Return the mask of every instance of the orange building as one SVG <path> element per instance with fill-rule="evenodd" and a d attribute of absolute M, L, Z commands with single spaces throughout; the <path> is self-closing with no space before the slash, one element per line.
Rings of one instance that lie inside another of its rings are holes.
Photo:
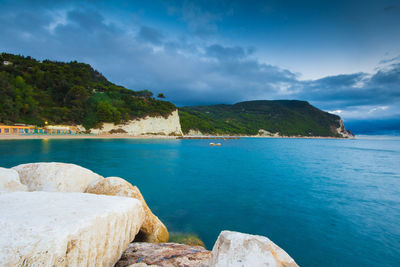
<path fill-rule="evenodd" d="M 6 125 L 0 125 L 0 134 L 24 134 L 33 133 L 35 132 L 35 128 L 34 126 L 16 125 L 12 126 Z"/>
<path fill-rule="evenodd" d="M 50 125 L 42 128 L 40 127 L 21 125 L 12 125 L 14 126 L 6 125 L 0 125 L 0 135 L 5 135 L 28 134 L 48 134 L 55 135 L 62 134 L 60 135 L 71 134 L 76 134 L 80 132 L 78 128 L 76 126 L 58 125 Z"/>

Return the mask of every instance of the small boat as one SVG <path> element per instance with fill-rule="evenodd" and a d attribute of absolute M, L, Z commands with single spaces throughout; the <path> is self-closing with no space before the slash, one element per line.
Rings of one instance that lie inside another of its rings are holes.
<path fill-rule="evenodd" d="M 213 143 L 208 144 L 211 146 L 221 146 L 221 143 L 215 143 L 217 144 Z"/>

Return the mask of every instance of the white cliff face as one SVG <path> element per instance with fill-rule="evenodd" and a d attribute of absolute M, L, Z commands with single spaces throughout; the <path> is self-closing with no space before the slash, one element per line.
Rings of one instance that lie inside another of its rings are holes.
<path fill-rule="evenodd" d="M 144 212 L 139 200 L 129 198 L 79 193 L 47 192 L 14 192 L 0 195 L 0 208 L 3 212 L 0 218 L 0 262 L 2 266 L 114 266 L 122 254 L 139 230 L 144 218 Z"/>
<path fill-rule="evenodd" d="M 18 172 L 12 169 L 9 169 L 0 167 L 0 192 L 6 192 L 23 191 L 27 191 L 27 186 L 22 184 L 21 183 L 19 177 Z"/>
<path fill-rule="evenodd" d="M 339 135 L 344 138 L 354 138 L 354 135 L 352 133 L 345 129 L 345 127 L 342 119 L 340 119 L 339 122 L 339 126 L 336 130 Z"/>
<path fill-rule="evenodd" d="M 260 129 L 258 132 L 258 136 L 267 137 L 278 137 L 280 136 L 279 132 L 273 133 L 270 132 L 263 129 Z"/>
<path fill-rule="evenodd" d="M 208 134 L 205 134 L 198 130 L 190 129 L 188 133 L 187 132 L 187 136 L 203 136 Z"/>
<path fill-rule="evenodd" d="M 213 248 L 212 252 L 211 267 L 245 267 L 247 266 L 258 267 L 266 266 L 275 267 L 285 266 L 288 267 L 298 267 L 294 260 L 283 250 L 267 238 L 262 236 L 252 235 L 229 231 L 222 231 L 219 236 Z"/>
<path fill-rule="evenodd" d="M 64 163 L 57 163 L 53 162 L 51 163 L 35 163 L 23 164 L 13 167 L 12 169 L 18 172 L 21 183 L 27 186 L 29 191 L 77 192 L 84 192 L 90 183 L 99 179 L 103 179 L 103 177 L 87 169 L 77 165 Z"/>
<path fill-rule="evenodd" d="M 127 134 L 135 136 L 144 135 L 182 135 L 182 132 L 178 112 L 179 111 L 175 110 L 167 118 L 161 117 L 150 117 L 148 116 L 144 118 L 136 120 L 132 120 L 124 124 L 120 124 L 116 125 L 112 123 L 103 123 L 102 128 L 100 129 L 90 129 L 91 133 L 96 134 L 104 134 L 108 133 L 112 130 L 116 130 L 123 129 Z"/>

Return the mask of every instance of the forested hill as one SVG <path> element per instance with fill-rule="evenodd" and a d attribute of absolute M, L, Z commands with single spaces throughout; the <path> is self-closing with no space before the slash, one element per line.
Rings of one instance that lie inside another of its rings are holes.
<path fill-rule="evenodd" d="M 43 126 L 46 121 L 50 124 L 83 124 L 87 129 L 99 126 L 104 122 L 124 123 L 129 120 L 149 116 L 160 116 L 167 117 L 176 109 L 175 105 L 169 102 L 155 99 L 150 91 L 133 91 L 109 82 L 102 74 L 93 69 L 90 65 L 74 61 L 68 63 L 45 60 L 41 62 L 28 57 L 3 53 L 0 56 L 0 123 L 7 124 L 22 123 Z M 277 101 L 251 101 L 243 102 L 232 105 L 216 105 L 187 107 L 179 108 L 180 121 L 183 132 L 187 134 L 192 130 L 199 131 L 205 134 L 238 135 L 276 134 L 290 136 L 327 136 L 340 137 L 348 134 L 338 116 L 324 112 L 312 106 L 308 102 L 292 100 L 281 100 Z"/>
<path fill-rule="evenodd" d="M 128 120 L 148 116 L 162 116 L 167 117 L 176 107 L 172 103 L 155 99 L 150 91 L 133 91 L 109 82 L 104 76 L 89 65 L 75 61 L 67 63 L 45 60 L 41 62 L 28 57 L 2 53 L 0 57 L 0 123 L 9 124 L 18 123 L 32 124 L 42 126 L 46 121 L 50 124 L 82 124 L 87 128 L 92 128 L 103 122 L 121 123 Z"/>
<path fill-rule="evenodd" d="M 345 130 L 341 120 L 339 116 L 324 112 L 304 101 L 290 100 L 278 100 L 274 101 L 260 100 L 258 101 L 252 101 L 242 102 L 232 105 L 217 105 L 184 107 L 179 109 L 179 114 L 183 133 L 187 134 L 190 130 L 199 131 L 206 134 L 239 135 L 243 135 L 272 134 L 277 133 L 282 136 L 320 136 L 343 137 L 351 133 Z"/>

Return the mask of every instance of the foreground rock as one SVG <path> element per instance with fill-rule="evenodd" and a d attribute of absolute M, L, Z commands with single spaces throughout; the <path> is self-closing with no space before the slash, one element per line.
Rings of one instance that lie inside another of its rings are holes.
<path fill-rule="evenodd" d="M 235 266 L 249 266 L 256 267 L 260 266 L 281 267 L 296 267 L 298 266 L 292 258 L 283 250 L 266 237 L 260 236 L 228 231 L 222 231 L 219 236 L 213 248 L 211 266 L 220 267 Z"/>
<path fill-rule="evenodd" d="M 27 186 L 21 184 L 19 177 L 18 172 L 12 169 L 2 168 L 0 166 L 0 192 L 6 192 L 23 191 L 27 191 Z"/>
<path fill-rule="evenodd" d="M 0 194 L 0 208 L 1 212 L 0 221 L 0 265 L 5 266 L 113 266 L 118 260 L 123 252 L 134 238 L 144 219 L 144 211 L 139 201 L 135 199 L 76 193 L 44 192 L 16 192 Z"/>
<path fill-rule="evenodd" d="M 157 244 L 151 243 L 144 243 L 136 242 L 130 244 L 127 250 L 123 254 L 120 260 L 117 262 L 116 267 L 137 266 L 159 266 L 166 267 L 179 266 L 202 267 L 209 266 L 211 256 L 211 252 L 200 246 L 191 246 L 173 243 L 161 243 Z"/>
<path fill-rule="evenodd" d="M 266 237 L 245 234 L 227 231 L 221 233 L 211 252 L 202 247 L 172 243 L 167 243 L 169 235 L 165 226 L 150 210 L 137 187 L 118 177 L 103 178 L 89 170 L 73 164 L 55 163 L 35 163 L 19 165 L 11 169 L 0 168 L 0 266 L 115 266 L 145 267 L 152 266 L 183 266 L 187 267 L 214 266 L 266 266 L 293 267 L 298 266 L 289 255 Z M 188 235 L 175 235 L 176 242 L 189 242 Z M 58 192 L 14 192 L 14 191 L 56 191 Z M 134 240 L 152 243 L 129 243 Z"/>
<path fill-rule="evenodd" d="M 62 192 L 84 192 L 90 183 L 103 177 L 87 169 L 74 164 L 60 163 L 53 163 L 32 163 L 19 165 L 11 169 L 18 171 L 21 183 L 26 185 L 29 191 L 39 191 Z"/>
<path fill-rule="evenodd" d="M 98 180 L 89 185 L 86 191 L 87 193 L 107 195 L 128 197 L 138 199 L 141 203 L 144 209 L 146 215 L 145 220 L 140 230 L 137 240 L 145 242 L 160 242 L 158 243 L 168 242 L 169 236 L 168 230 L 162 222 L 151 212 L 138 188 L 136 186 L 132 186 L 130 183 L 123 179 L 118 177 L 110 177 Z"/>

